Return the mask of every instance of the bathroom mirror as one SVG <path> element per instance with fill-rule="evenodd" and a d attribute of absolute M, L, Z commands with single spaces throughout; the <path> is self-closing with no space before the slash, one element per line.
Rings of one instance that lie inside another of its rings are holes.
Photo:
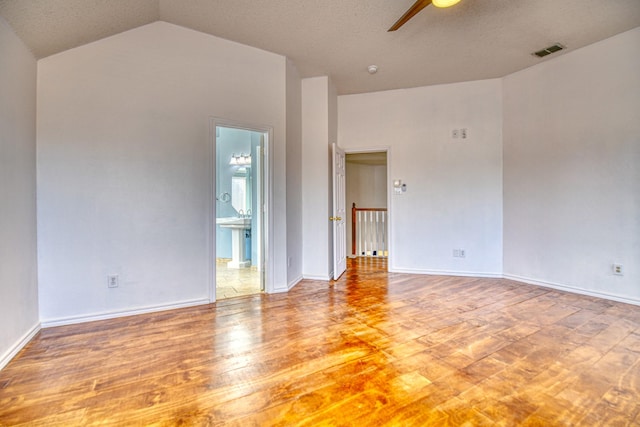
<path fill-rule="evenodd" d="M 248 215 L 251 214 L 251 176 L 248 168 L 242 168 L 237 170 L 232 177 L 232 188 L 231 199 L 232 205 L 238 214 Z"/>

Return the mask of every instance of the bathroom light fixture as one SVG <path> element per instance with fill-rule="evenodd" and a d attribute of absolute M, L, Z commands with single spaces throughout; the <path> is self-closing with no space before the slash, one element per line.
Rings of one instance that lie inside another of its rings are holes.
<path fill-rule="evenodd" d="M 452 6 L 458 3 L 461 0 L 433 0 L 432 3 L 435 6 L 440 8 L 444 8 Z"/>
<path fill-rule="evenodd" d="M 230 160 L 229 164 L 235 166 L 250 166 L 252 161 L 251 156 L 250 154 L 237 154 L 233 153 Z"/>

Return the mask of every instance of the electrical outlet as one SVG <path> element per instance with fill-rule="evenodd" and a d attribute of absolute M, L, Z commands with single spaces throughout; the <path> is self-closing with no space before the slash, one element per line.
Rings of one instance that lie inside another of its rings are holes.
<path fill-rule="evenodd" d="M 454 249 L 453 252 L 453 257 L 460 258 L 465 258 L 465 254 L 466 254 L 464 249 Z"/>
<path fill-rule="evenodd" d="M 108 274 L 107 279 L 108 288 L 117 288 L 119 285 L 119 279 L 118 275 L 109 275 Z"/>
<path fill-rule="evenodd" d="M 612 266 L 612 270 L 614 275 L 618 275 L 620 276 L 624 275 L 624 270 L 622 265 L 620 264 L 615 264 L 615 262 Z"/>
<path fill-rule="evenodd" d="M 466 128 L 462 128 L 461 130 L 460 128 L 460 135 L 461 139 L 466 139 L 467 137 L 467 130 Z"/>

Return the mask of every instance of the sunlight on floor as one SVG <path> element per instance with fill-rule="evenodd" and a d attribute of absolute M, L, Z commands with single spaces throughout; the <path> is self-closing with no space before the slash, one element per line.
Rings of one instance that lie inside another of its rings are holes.
<path fill-rule="evenodd" d="M 252 268 L 233 269 L 226 266 L 228 260 L 218 259 L 216 263 L 216 300 L 260 293 L 260 274 L 256 269 Z"/>

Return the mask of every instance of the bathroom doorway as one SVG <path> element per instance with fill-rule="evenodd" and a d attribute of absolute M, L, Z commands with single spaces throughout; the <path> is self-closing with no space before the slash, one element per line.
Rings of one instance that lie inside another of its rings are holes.
<path fill-rule="evenodd" d="M 214 123 L 215 129 L 215 264 L 215 290 L 213 299 L 217 300 L 260 293 L 265 290 L 265 252 L 264 247 L 265 226 L 264 155 L 268 137 L 268 132 L 229 126 Z"/>

